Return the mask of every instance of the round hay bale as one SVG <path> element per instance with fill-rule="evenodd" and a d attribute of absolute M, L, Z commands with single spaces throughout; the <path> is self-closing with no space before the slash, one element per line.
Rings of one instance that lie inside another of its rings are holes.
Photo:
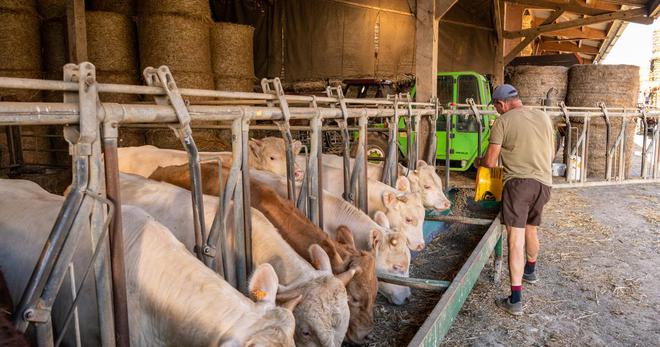
<path fill-rule="evenodd" d="M 0 88 L 0 100 L 5 101 L 35 102 L 42 100 L 42 92 L 38 90 L 18 89 L 8 89 Z M 42 74 L 40 71 L 18 70 L 0 70 L 0 77 L 27 78 L 38 79 L 42 78 Z"/>
<path fill-rule="evenodd" d="M 215 75 L 215 90 L 227 91 L 248 92 L 253 92 L 255 88 L 255 77 L 226 77 Z"/>
<path fill-rule="evenodd" d="M 95 11 L 105 11 L 117 13 L 122 14 L 128 16 L 132 16 L 134 13 L 134 0 L 88 0 L 89 5 L 88 9 Z"/>
<path fill-rule="evenodd" d="M 173 71 L 200 72 L 211 73 L 210 30 L 208 21 L 179 16 L 165 15 L 158 15 L 139 18 L 138 30 L 141 71 L 149 66 L 156 67 L 166 64 Z"/>
<path fill-rule="evenodd" d="M 66 38 L 66 18 L 60 17 L 48 19 L 42 22 L 41 29 L 42 46 L 44 69 L 47 73 L 54 72 L 58 72 L 60 77 L 53 78 L 56 79 L 62 80 L 63 66 L 67 63 L 68 57 Z M 53 79 L 49 77 L 47 75 L 47 79 Z"/>
<path fill-rule="evenodd" d="M 639 90 L 639 67 L 631 65 L 574 65 L 569 72 L 569 86 L 566 100 L 569 106 L 595 107 L 600 102 L 604 102 L 607 107 L 628 107 L 632 108 L 636 106 Z M 589 130 L 588 168 L 587 177 L 605 178 L 606 150 L 606 125 L 603 118 L 591 118 Z M 628 122 L 625 132 L 626 139 L 625 144 L 626 154 L 625 175 L 629 177 L 632 167 L 632 160 L 634 152 L 634 144 L 635 122 Z M 611 120 L 611 130 L 610 147 L 614 144 L 620 132 L 622 119 L 614 116 Z M 614 169 L 611 174 L 617 175 Z"/>
<path fill-rule="evenodd" d="M 569 71 L 569 86 L 566 100 L 567 106 L 575 106 L 596 107 L 599 102 L 603 102 L 609 107 L 635 107 L 637 103 L 639 88 L 639 67 L 632 65 L 573 65 Z"/>
<path fill-rule="evenodd" d="M 167 15 L 176 15 L 199 18 L 211 18 L 211 12 L 210 5 L 208 0 L 188 0 L 184 1 L 178 0 L 140 0 L 138 3 L 138 16 Z"/>
<path fill-rule="evenodd" d="M 212 26 L 211 35 L 211 46 L 213 71 L 216 76 L 231 77 L 245 77 L 254 78 L 253 41 L 254 28 L 251 26 L 228 23 L 217 23 Z"/>
<path fill-rule="evenodd" d="M 135 71 L 131 72 L 119 72 L 97 71 L 97 80 L 99 83 L 122 84 L 136 85 L 139 84 L 137 74 Z M 127 94 L 105 93 L 100 93 L 99 98 L 102 102 L 125 103 L 133 103 L 138 101 L 139 96 L 136 94 Z"/>
<path fill-rule="evenodd" d="M 39 20 L 35 15 L 15 12 L 4 12 L 0 11 L 0 46 L 0 70 L 30 70 L 37 71 L 41 70 L 41 56 L 39 26 Z"/>
<path fill-rule="evenodd" d="M 538 105 L 543 105 L 544 100 L 547 96 L 547 91 L 554 87 L 558 92 L 555 101 L 555 105 L 560 101 L 564 101 L 566 95 L 568 83 L 568 68 L 561 66 L 516 66 L 511 73 L 510 78 L 510 83 L 518 89 L 523 104 L 531 106 Z"/>
<path fill-rule="evenodd" d="M 209 73 L 181 72 L 173 71 L 173 76 L 175 81 L 178 88 L 200 89 L 209 90 L 214 90 L 214 82 L 213 75 Z M 194 103 L 198 103 L 213 99 L 206 97 L 202 97 L 184 96 L 184 99 Z"/>
<path fill-rule="evenodd" d="M 32 14 L 36 14 L 36 5 L 35 0 L 0 0 L 0 10 L 14 11 L 17 12 L 28 12 Z"/>
<path fill-rule="evenodd" d="M 230 131 L 223 129 L 205 129 L 193 128 L 193 137 L 197 146 L 199 151 L 220 151 L 231 150 L 231 135 Z M 183 149 L 181 142 L 174 134 L 172 130 L 168 129 L 149 129 L 146 133 L 146 143 L 160 148 L 177 149 Z"/>
<path fill-rule="evenodd" d="M 135 39 L 133 23 L 129 17 L 119 14 L 111 12 L 95 11 L 88 11 L 86 14 L 86 20 L 88 55 L 88 60 L 94 64 L 98 70 L 105 71 L 133 71 L 137 70 L 135 44 L 134 46 Z"/>
<path fill-rule="evenodd" d="M 48 19 L 56 17 L 61 17 L 66 16 L 66 0 L 38 0 L 37 6 L 39 14 L 43 17 L 42 18 Z"/>

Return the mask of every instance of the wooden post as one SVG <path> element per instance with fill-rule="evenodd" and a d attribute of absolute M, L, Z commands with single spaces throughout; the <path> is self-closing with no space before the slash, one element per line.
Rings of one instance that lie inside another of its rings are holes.
<path fill-rule="evenodd" d="M 415 50 L 416 100 L 422 102 L 428 102 L 432 97 L 437 95 L 438 40 L 438 28 L 439 22 L 442 17 L 458 0 L 418 0 L 416 8 L 416 32 L 415 37 L 416 41 Z M 426 117 L 421 120 L 419 138 L 417 142 L 420 149 L 420 158 L 426 158 L 427 155 L 426 150 L 429 131 L 429 122 Z"/>
<path fill-rule="evenodd" d="M 497 37 L 496 52 L 494 68 L 494 75 L 493 82 L 494 86 L 504 83 L 504 39 L 503 35 L 504 15 L 505 12 L 504 9 L 505 4 L 500 0 L 493 0 L 493 4 L 495 19 L 495 28 Z"/>
<path fill-rule="evenodd" d="M 88 60 L 86 31 L 85 12 L 85 5 L 84 0 L 67 0 L 67 7 L 68 48 L 69 56 L 69 61 L 78 64 Z"/>

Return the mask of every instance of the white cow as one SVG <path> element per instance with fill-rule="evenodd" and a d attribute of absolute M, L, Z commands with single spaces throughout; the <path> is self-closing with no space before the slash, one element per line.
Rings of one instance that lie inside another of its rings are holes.
<path fill-rule="evenodd" d="M 443 190 L 442 181 L 436 172 L 434 167 L 429 165 L 424 160 L 418 160 L 416 170 L 409 170 L 403 165 L 398 164 L 398 176 L 405 176 L 410 180 L 412 192 L 418 192 L 422 193 L 423 203 L 425 208 L 439 211 L 443 211 L 451 208 L 451 203 L 446 197 Z M 367 174 L 369 179 L 379 181 L 381 180 L 384 164 L 367 162 Z M 323 165 L 341 169 L 343 166 L 343 157 L 331 154 L 323 154 Z M 355 160 L 351 158 L 351 166 Z"/>
<path fill-rule="evenodd" d="M 378 211 L 384 212 L 388 219 L 392 228 L 404 232 L 408 239 L 410 249 L 418 251 L 423 249 L 425 245 L 423 234 L 423 226 L 425 214 L 421 193 L 410 193 L 410 181 L 405 177 L 401 176 L 397 180 L 395 189 L 381 182 L 370 179 L 367 180 L 368 206 L 368 212 L 372 217 Z M 336 196 L 341 196 L 343 193 L 343 171 L 342 169 L 324 165 L 323 170 L 323 188 Z"/>
<path fill-rule="evenodd" d="M 159 167 L 182 165 L 188 162 L 188 156 L 184 150 L 164 149 L 149 145 L 143 146 L 118 148 L 119 171 L 148 177 Z M 262 139 L 250 139 L 249 144 L 250 149 L 248 157 L 251 168 L 272 172 L 279 175 L 286 176 L 286 163 L 285 144 L 283 139 L 274 137 L 267 137 Z M 201 161 L 221 157 L 225 163 L 231 163 L 232 157 L 231 152 L 200 152 L 199 156 Z M 296 180 L 301 180 L 304 174 L 298 165 L 294 164 L 294 176 Z M 293 152 L 294 158 L 300 152 L 302 145 L 297 139 L 293 144 Z"/>
<path fill-rule="evenodd" d="M 250 281 L 249 289 L 258 300 L 254 302 L 241 294 L 193 257 L 169 231 L 141 209 L 127 205 L 122 207 L 124 226 L 124 241 L 130 336 L 132 346 L 192 346 L 209 345 L 232 346 L 293 346 L 294 318 L 291 312 L 298 298 L 287 304 L 288 309 L 275 306 L 278 279 L 271 265 L 263 265 L 256 270 Z M 63 202 L 63 197 L 48 193 L 33 182 L 18 180 L 0 180 L 0 234 L 2 241 L 0 248 L 0 264 L 15 302 L 19 300 Z M 79 307 L 82 337 L 84 345 L 100 345 L 93 281 L 89 281 L 83 290 Z M 73 262 L 78 274 L 82 272 L 92 253 L 89 232 L 83 232 Z M 70 303 L 70 295 L 64 294 L 56 300 L 53 312 L 55 331 L 61 330 L 63 318 Z M 73 336 L 68 334 L 64 344 L 74 345 Z"/>
<path fill-rule="evenodd" d="M 356 270 L 333 276 L 328 255 L 316 244 L 309 249 L 317 269 L 313 267 L 293 250 L 263 214 L 256 209 L 252 209 L 252 245 L 253 263 L 258 264 L 268 263 L 273 266 L 280 279 L 282 287 L 277 296 L 292 297 L 302 294 L 302 300 L 295 309 L 296 327 L 295 339 L 298 346 L 340 346 L 348 328 L 349 318 L 349 308 L 345 286 L 352 277 Z M 142 207 L 170 230 L 181 241 L 191 250 L 194 245 L 193 224 L 190 191 L 167 183 L 150 180 L 130 174 L 120 174 L 122 200 L 126 203 Z M 207 228 L 210 229 L 218 204 L 218 197 L 204 196 L 204 206 Z"/>
<path fill-rule="evenodd" d="M 407 277 L 409 276 L 410 258 L 410 251 L 407 245 L 407 238 L 404 233 L 392 230 L 386 216 L 383 212 L 377 211 L 373 220 L 353 205 L 338 197 L 326 191 L 323 195 L 323 213 L 324 217 L 323 230 L 334 239 L 336 238 L 335 231 L 342 225 L 346 226 L 352 231 L 355 243 L 358 249 L 369 251 L 373 249 L 376 260 L 376 270 L 383 273 Z M 282 197 L 287 197 L 286 179 L 263 171 L 253 170 L 249 172 L 252 178 L 271 187 Z M 410 288 L 402 286 L 379 282 L 379 292 L 385 296 L 390 302 L 399 305 L 403 304 L 410 295 Z"/>

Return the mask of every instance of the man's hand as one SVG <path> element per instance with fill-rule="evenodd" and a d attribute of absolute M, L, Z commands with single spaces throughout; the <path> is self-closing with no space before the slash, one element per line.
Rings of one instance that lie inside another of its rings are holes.
<path fill-rule="evenodd" d="M 479 159 L 479 163 L 474 165 L 478 167 L 482 166 L 490 168 L 494 168 L 497 167 L 499 155 L 501 150 L 501 145 L 497 144 L 490 143 L 488 147 L 487 151 L 484 157 L 480 158 L 475 159 L 475 164 L 477 161 Z"/>

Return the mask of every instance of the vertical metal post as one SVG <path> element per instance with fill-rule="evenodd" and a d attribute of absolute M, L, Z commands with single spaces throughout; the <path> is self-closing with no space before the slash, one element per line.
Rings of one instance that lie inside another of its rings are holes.
<path fill-rule="evenodd" d="M 482 157 L 483 134 L 483 124 L 480 113 L 473 99 L 469 98 L 471 99 L 467 99 L 467 103 L 468 103 L 477 122 L 478 128 L 478 134 L 477 138 L 478 140 L 477 157 Z"/>
<path fill-rule="evenodd" d="M 611 180 L 612 162 L 612 157 L 615 152 L 610 150 L 611 128 L 611 124 L 608 112 L 605 104 L 599 101 L 598 105 L 601 109 L 606 126 L 606 132 L 605 155 L 606 160 L 605 165 L 605 180 L 607 181 Z"/>
<path fill-rule="evenodd" d="M 204 260 L 204 255 L 202 251 L 203 245 L 206 238 L 204 209 L 203 206 L 201 172 L 197 148 L 193 138 L 190 126 L 191 119 L 185 103 L 178 90 L 177 86 L 171 73 L 167 66 L 160 66 L 159 68 L 147 67 L 143 72 L 144 79 L 149 86 L 157 86 L 163 88 L 167 96 L 154 96 L 156 103 L 160 105 L 167 105 L 173 108 L 180 124 L 171 127 L 182 143 L 188 155 L 188 164 L 191 175 L 191 197 L 192 201 L 195 242 L 194 252 L 200 260 Z"/>
<path fill-rule="evenodd" d="M 367 131 L 368 121 L 366 113 L 359 118 L 359 149 L 356 157 L 360 156 L 363 162 L 359 163 L 356 159 L 356 165 L 361 165 L 353 170 L 357 171 L 358 179 L 358 206 L 364 213 L 368 214 L 368 196 L 367 192 L 368 190 L 367 183 L 368 185 L 367 174 L 367 153 L 366 148 L 368 132 Z"/>
<path fill-rule="evenodd" d="M 80 327 L 79 314 L 78 309 L 76 306 L 73 313 L 75 342 L 77 347 L 82 346 L 81 340 Z M 70 281 L 70 286 L 72 298 L 72 302 L 76 301 L 77 296 L 76 289 L 75 271 L 74 268 L 73 263 L 69 263 L 68 270 Z M 65 334 L 65 330 L 60 333 Z"/>
<path fill-rule="evenodd" d="M 292 151 L 293 141 L 290 128 L 290 113 L 287 99 L 286 99 L 280 79 L 276 78 L 271 80 L 263 78 L 261 84 L 264 93 L 272 94 L 278 97 L 279 105 L 282 112 L 283 120 L 276 123 L 285 141 L 286 149 L 287 171 L 287 187 L 288 199 L 295 203 L 296 201 L 295 179 L 294 175 L 295 159 Z M 268 102 L 271 107 L 273 102 Z M 272 90 L 270 87 L 271 83 L 273 86 Z"/>
<path fill-rule="evenodd" d="M 416 166 L 416 156 L 417 152 L 416 139 L 416 120 L 412 113 L 411 98 L 409 93 L 404 94 L 400 94 L 400 98 L 406 98 L 407 104 L 407 114 L 404 118 L 406 125 L 407 153 L 406 157 L 407 163 L 407 168 L 410 170 L 415 170 Z"/>
<path fill-rule="evenodd" d="M 584 129 L 583 129 L 582 152 L 581 169 L 581 173 L 580 182 L 586 182 L 587 174 L 587 157 L 588 153 L 589 123 L 590 118 L 585 115 L 583 123 Z"/>
<path fill-rule="evenodd" d="M 326 89 L 327 96 L 336 98 L 342 113 L 342 119 L 336 119 L 336 122 L 341 132 L 343 144 L 343 161 L 344 191 L 343 198 L 350 202 L 354 202 L 354 197 L 351 197 L 350 186 L 351 171 L 350 158 L 350 135 L 348 129 L 348 109 L 346 104 L 341 86 L 334 87 L 328 86 Z"/>
<path fill-rule="evenodd" d="M 109 235 L 112 270 L 113 294 L 113 305 L 115 322 L 115 336 L 118 346 L 129 346 L 130 336 L 128 322 L 127 298 L 124 256 L 124 248 L 122 220 L 122 207 L 119 180 L 118 157 L 117 153 L 118 122 L 107 118 L 103 125 L 103 149 L 105 169 L 105 180 L 106 184 L 107 198 L 117 207 L 115 211 L 110 225 L 111 231 Z"/>
<path fill-rule="evenodd" d="M 571 158 L 570 160 L 572 149 L 572 130 L 569 113 L 567 108 L 564 102 L 560 100 L 559 106 L 563 115 L 566 125 L 566 131 L 564 145 L 565 146 L 564 150 L 566 154 L 566 178 L 567 182 L 571 183 L 572 172 L 572 168 L 570 164 Z"/>
<path fill-rule="evenodd" d="M 427 142 L 426 157 L 425 159 L 427 163 L 435 168 L 436 165 L 437 139 L 436 133 L 437 129 L 437 123 L 438 115 L 442 112 L 442 108 L 440 108 L 438 99 L 435 96 L 433 100 L 435 113 L 428 118 L 430 123 L 429 128 L 429 138 Z"/>
<path fill-rule="evenodd" d="M 248 290 L 248 277 L 252 272 L 252 243 L 251 202 L 250 197 L 251 191 L 250 187 L 249 164 L 248 156 L 249 152 L 249 129 L 250 119 L 247 115 L 243 114 L 241 124 L 241 134 L 242 154 L 241 167 L 242 175 L 243 211 L 242 215 L 243 221 L 243 237 L 244 259 L 238 259 L 245 265 L 245 274 L 238 274 L 243 277 L 242 290 L 246 294 Z M 295 158 L 291 157 L 292 163 L 295 163 Z"/>
<path fill-rule="evenodd" d="M 646 164 L 648 156 L 647 137 L 648 131 L 648 127 L 647 110 L 646 106 L 641 106 L 639 109 L 639 113 L 641 114 L 642 126 L 643 140 L 641 156 L 641 178 L 645 179 L 648 177 L 647 168 Z"/>
<path fill-rule="evenodd" d="M 653 137 L 655 158 L 652 170 L 652 174 L 653 178 L 660 178 L 660 117 L 656 116 L 655 119 L 656 119 L 654 132 Z"/>
<path fill-rule="evenodd" d="M 450 184 L 450 164 L 451 148 L 452 128 L 452 124 L 453 112 L 449 112 L 446 116 L 445 123 L 446 121 L 446 126 L 445 149 L 445 193 L 448 193 Z M 454 111 L 456 106 L 452 106 L 450 110 Z"/>
<path fill-rule="evenodd" d="M 388 145 L 387 152 L 381 177 L 382 182 L 393 187 L 395 187 L 398 170 L 398 141 L 399 105 L 399 95 L 388 95 L 388 100 L 393 100 L 393 116 L 386 119 L 388 127 Z"/>
<path fill-rule="evenodd" d="M 322 184 L 322 149 L 321 137 L 322 135 L 322 121 L 315 96 L 312 96 L 311 106 L 316 110 L 314 116 L 310 121 L 311 134 L 310 145 L 310 155 L 307 174 L 309 180 L 308 191 L 308 195 L 309 217 L 312 222 L 322 228 L 322 222 L 321 218 L 323 201 L 322 200 L 323 189 Z"/>

